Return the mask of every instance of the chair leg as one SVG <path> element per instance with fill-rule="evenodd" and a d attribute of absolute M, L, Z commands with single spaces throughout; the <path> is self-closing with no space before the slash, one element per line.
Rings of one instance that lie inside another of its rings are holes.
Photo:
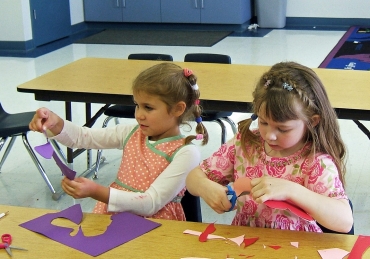
<path fill-rule="evenodd" d="M 22 136 L 23 142 L 29 154 L 40 173 L 47 185 L 52 193 L 52 197 L 54 200 L 58 200 L 60 198 L 60 194 L 56 193 L 56 192 L 48 177 L 45 172 L 41 164 L 37 158 L 30 145 L 27 138 L 27 133 L 23 133 Z"/>
<path fill-rule="evenodd" d="M 13 136 L 10 141 L 8 145 L 0 162 L 0 172 L 1 170 L 1 169 L 11 149 L 17 136 Z M 4 138 L 3 140 L 2 138 L 0 149 L 1 150 L 5 143 L 7 139 L 8 138 Z"/>
<path fill-rule="evenodd" d="M 102 151 L 104 150 L 99 149 L 97 152 L 97 156 L 95 166 L 96 164 L 94 172 L 93 179 L 97 179 L 98 177 L 98 173 L 100 166 L 102 155 Z M 114 117 L 110 116 L 106 118 L 103 123 L 102 128 L 106 128 L 108 124 L 111 119 L 116 118 Z"/>

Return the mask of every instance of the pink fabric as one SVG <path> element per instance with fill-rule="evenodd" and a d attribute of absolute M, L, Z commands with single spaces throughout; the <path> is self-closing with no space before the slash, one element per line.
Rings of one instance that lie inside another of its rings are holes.
<path fill-rule="evenodd" d="M 201 167 L 208 177 L 210 179 L 221 184 L 225 185 L 241 177 L 258 178 L 264 176 L 269 176 L 286 179 L 297 183 L 317 193 L 330 197 L 338 199 L 348 199 L 346 195 L 338 174 L 335 164 L 330 156 L 326 154 L 317 153 L 312 164 L 306 158 L 302 157 L 303 152 L 311 147 L 309 143 L 290 157 L 276 158 L 266 155 L 263 148 L 258 148 L 254 152 L 251 147 L 247 147 L 247 152 L 253 153 L 252 164 L 247 160 L 243 154 L 239 132 L 236 137 L 224 144 L 210 157 L 201 163 Z M 242 225 L 256 227 L 307 231 L 316 232 L 322 232 L 320 228 L 315 221 L 307 222 L 289 211 L 285 210 L 272 209 L 263 204 L 259 204 L 252 200 L 249 195 L 245 195 L 238 198 L 236 215 L 232 223 L 234 225 Z M 262 147 L 264 140 L 261 138 Z"/>
<path fill-rule="evenodd" d="M 157 142 L 153 145 L 148 142 L 146 136 L 144 136 L 139 128 L 132 135 L 127 142 L 124 148 L 121 164 L 118 172 L 117 179 L 121 182 L 132 188 L 145 192 L 161 173 L 170 163 L 165 156 L 169 157 L 174 154 L 177 149 L 183 145 L 185 139 L 179 139 L 166 142 Z M 151 217 L 156 218 L 185 221 L 185 216 L 180 202 L 169 202 L 168 204 Z M 95 213 L 108 214 L 107 209 L 107 204 L 98 201 L 93 211 Z M 130 191 L 115 183 L 111 183 L 110 187 L 121 190 Z M 177 195 L 181 197 L 184 196 L 185 188 Z"/>

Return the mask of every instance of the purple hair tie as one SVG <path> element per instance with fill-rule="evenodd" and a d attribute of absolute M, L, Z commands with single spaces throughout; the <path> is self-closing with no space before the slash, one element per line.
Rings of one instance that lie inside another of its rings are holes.
<path fill-rule="evenodd" d="M 202 140 L 203 138 L 203 134 L 197 134 L 196 136 L 196 140 Z"/>
<path fill-rule="evenodd" d="M 202 118 L 201 117 L 197 117 L 196 119 L 195 117 L 195 121 L 198 123 L 202 122 Z"/>

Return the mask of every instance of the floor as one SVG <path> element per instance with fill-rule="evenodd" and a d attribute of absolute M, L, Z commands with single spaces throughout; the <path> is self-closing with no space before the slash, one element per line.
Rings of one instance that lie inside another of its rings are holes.
<path fill-rule="evenodd" d="M 108 45 L 95 45 L 73 44 L 35 58 L 22 58 L 0 57 L 0 100 L 5 110 L 11 113 L 33 111 L 44 105 L 60 115 L 64 115 L 64 104 L 60 102 L 45 102 L 35 101 L 33 94 L 18 93 L 16 87 L 20 84 L 66 64 L 85 57 L 127 58 L 128 54 L 139 52 L 151 52 L 172 54 L 175 61 L 182 61 L 186 53 L 195 52 L 221 53 L 231 55 L 232 63 L 241 64 L 272 65 L 280 61 L 295 61 L 310 67 L 318 67 L 323 60 L 346 31 L 292 30 L 280 30 L 274 30 L 262 37 L 228 37 L 211 47 L 188 47 Z M 89 199 L 76 200 L 64 194 L 58 201 L 53 200 L 49 190 L 33 163 L 19 137 L 0 171 L 0 203 L 13 205 L 57 209 L 64 209 L 76 203 L 80 203 L 85 212 L 90 212 L 96 201 Z M 370 212 L 370 190 L 369 186 L 370 178 L 369 170 L 370 166 L 370 141 L 357 127 L 354 122 L 347 120 L 340 120 L 341 132 L 348 149 L 347 176 L 347 192 L 354 205 L 355 234 L 370 235 L 370 223 L 368 219 Z M 121 155 L 120 151 L 110 150 L 103 153 L 107 159 L 100 171 L 99 183 L 107 185 L 114 179 L 120 162 Z M 229 224 L 233 218 L 233 213 L 216 214 L 202 202 L 202 213 L 204 222 L 215 222 Z M 60 192 L 61 175 L 53 160 L 40 159 L 54 187 Z M 73 121 L 83 125 L 84 109 L 83 104 L 73 104 Z M 207 157 L 219 147 L 218 136 L 215 141 L 201 148 L 203 158 Z M 45 140 L 41 134 L 31 132 L 28 136 L 32 146 L 44 144 Z M 74 169 L 78 172 L 83 172 L 86 167 L 86 159 L 84 154 L 75 160 Z M 219 136 L 220 130 L 217 124 L 213 123 L 205 124 L 212 135 Z M 235 122 L 250 116 L 250 114 L 233 113 L 232 118 Z M 97 122 L 95 126 L 99 128 L 102 124 L 103 116 Z M 95 104 L 92 111 L 96 111 L 102 106 Z M 231 138 L 231 132 L 229 128 L 227 137 Z M 370 127 L 370 123 L 364 122 L 365 126 Z"/>

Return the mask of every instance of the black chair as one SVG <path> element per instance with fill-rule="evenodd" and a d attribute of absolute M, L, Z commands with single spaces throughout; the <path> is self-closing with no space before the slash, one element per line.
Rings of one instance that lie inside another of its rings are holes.
<path fill-rule="evenodd" d="M 223 121 L 228 122 L 231 127 L 234 134 L 236 134 L 237 130 L 235 123 L 228 117 L 232 115 L 232 112 L 217 111 L 211 110 L 204 110 L 202 116 L 203 121 L 211 122 L 215 122 L 219 124 L 221 128 L 221 144 L 224 144 L 226 141 L 226 129 L 225 125 Z M 184 62 L 193 62 L 210 63 L 231 64 L 231 60 L 230 56 L 221 54 L 201 53 L 190 53 L 185 55 Z M 201 91 L 201 85 L 200 88 Z"/>
<path fill-rule="evenodd" d="M 30 130 L 28 126 L 34 115 L 34 112 L 26 112 L 22 113 L 10 114 L 5 111 L 0 102 L 0 152 L 5 144 L 8 138 L 10 138 L 10 141 L 8 145 L 0 162 L 0 171 L 15 141 L 17 136 L 22 136 L 23 143 L 35 165 L 52 193 L 52 198 L 57 201 L 60 197 L 60 194 L 56 192 L 37 157 L 36 156 L 29 143 L 27 138 L 27 134 Z"/>
<path fill-rule="evenodd" d="M 200 198 L 191 194 L 186 190 L 184 196 L 181 200 L 181 204 L 183 208 L 185 216 L 187 221 L 196 222 L 202 222 L 201 207 L 200 202 Z"/>
<path fill-rule="evenodd" d="M 341 234 L 345 234 L 354 235 L 354 223 L 352 226 L 351 230 L 348 232 L 347 233 L 337 232 L 324 227 L 318 223 L 317 223 L 320 228 L 321 228 L 324 233 L 328 233 Z M 353 205 L 350 199 L 349 202 L 352 212 L 353 212 Z"/>
<path fill-rule="evenodd" d="M 105 115 L 108 116 L 103 123 L 103 128 L 107 127 L 108 124 L 111 119 L 115 119 L 115 123 L 117 124 L 119 123 L 118 118 L 128 118 L 135 119 L 135 105 L 112 105 L 107 108 L 104 112 Z M 168 54 L 146 53 L 136 53 L 128 55 L 128 59 L 137 60 L 142 60 L 173 61 L 173 57 Z M 98 172 L 102 158 L 102 150 L 97 150 L 97 156 L 95 169 L 93 178 L 98 178 Z"/>

